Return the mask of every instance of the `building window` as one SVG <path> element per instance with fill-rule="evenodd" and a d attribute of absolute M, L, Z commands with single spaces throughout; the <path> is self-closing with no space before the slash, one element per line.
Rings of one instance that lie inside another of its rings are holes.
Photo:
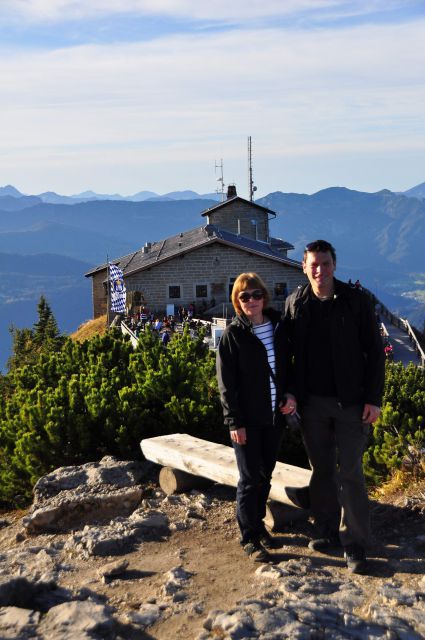
<path fill-rule="evenodd" d="M 181 297 L 181 289 L 180 285 L 169 285 L 168 288 L 168 295 L 169 299 L 180 299 Z"/>
<path fill-rule="evenodd" d="M 229 293 L 229 300 L 231 303 L 232 297 L 231 299 L 232 294 L 233 286 L 236 279 L 236 277 L 231 277 L 233 278 L 229 278 L 229 285 L 228 289 Z"/>
<path fill-rule="evenodd" d="M 287 283 L 285 282 L 276 282 L 274 286 L 274 293 L 275 297 L 280 298 L 286 298 L 288 294 Z"/>
<path fill-rule="evenodd" d="M 207 298 L 208 296 L 208 286 L 205 284 L 199 284 L 195 285 L 195 297 L 198 298 Z"/>

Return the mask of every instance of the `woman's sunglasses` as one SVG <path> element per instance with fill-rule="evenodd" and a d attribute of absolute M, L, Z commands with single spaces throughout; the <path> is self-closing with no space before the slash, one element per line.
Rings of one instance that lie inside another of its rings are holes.
<path fill-rule="evenodd" d="M 256 290 L 251 293 L 246 292 L 242 292 L 239 296 L 240 301 L 245 303 L 252 299 L 256 300 L 260 300 L 265 297 L 263 292 L 259 290 Z"/>

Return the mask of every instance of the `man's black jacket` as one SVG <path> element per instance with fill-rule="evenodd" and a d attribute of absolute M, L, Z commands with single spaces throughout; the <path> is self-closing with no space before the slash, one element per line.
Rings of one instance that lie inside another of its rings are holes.
<path fill-rule="evenodd" d="M 222 403 L 225 423 L 231 430 L 243 427 L 258 427 L 283 423 L 282 414 L 272 411 L 270 387 L 270 370 L 268 363 L 266 350 L 260 339 L 254 335 L 252 325 L 246 317 L 237 315 L 225 330 L 218 346 L 216 363 L 218 384 Z M 277 404 L 281 400 L 286 392 L 291 392 L 291 358 L 288 341 L 284 332 L 280 314 L 272 309 L 266 309 L 263 314 L 272 322 L 274 329 L 274 343 L 276 362 L 276 394 Z"/>
<path fill-rule="evenodd" d="M 331 358 L 337 391 L 338 400 L 344 406 L 367 403 L 377 406 L 381 405 L 384 385 L 385 365 L 383 345 L 371 301 L 366 294 L 340 281 L 335 279 L 335 294 L 332 302 L 331 323 Z M 306 348 L 310 319 L 309 301 L 312 295 L 311 284 L 300 287 L 286 299 L 284 325 L 290 340 L 294 354 L 296 397 L 301 404 L 308 397 L 305 386 L 306 374 Z"/>

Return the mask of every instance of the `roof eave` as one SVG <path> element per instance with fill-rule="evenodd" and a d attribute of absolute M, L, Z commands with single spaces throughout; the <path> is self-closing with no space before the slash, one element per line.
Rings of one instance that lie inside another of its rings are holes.
<path fill-rule="evenodd" d="M 150 261 L 145 265 L 140 266 L 130 271 L 124 271 L 124 277 L 128 277 L 151 268 L 156 265 L 161 264 L 177 257 L 191 252 L 215 242 L 250 253 L 295 267 L 302 267 L 301 262 L 283 256 L 271 255 L 262 251 L 251 247 L 247 247 L 218 236 L 207 237 L 201 242 L 195 245 L 182 248 L 171 254 L 166 255 L 156 260 Z M 85 274 L 86 278 L 92 276 L 106 269 L 107 265 L 105 264 Z M 116 260 L 113 262 L 120 262 L 120 260 Z"/>
<path fill-rule="evenodd" d="M 290 266 L 302 267 L 302 263 L 283 256 L 271 255 L 255 249 L 242 246 L 222 238 L 216 238 L 215 240 L 221 243 L 231 247 L 239 249 L 246 252 L 255 254 L 265 258 L 273 260 L 287 264 Z"/>

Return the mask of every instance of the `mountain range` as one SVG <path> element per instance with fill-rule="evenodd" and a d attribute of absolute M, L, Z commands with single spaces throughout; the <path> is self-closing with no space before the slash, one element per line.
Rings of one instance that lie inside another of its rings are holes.
<path fill-rule="evenodd" d="M 75 195 L 67 196 L 61 195 L 51 191 L 44 192 L 37 195 L 26 196 L 10 184 L 0 188 L 0 202 L 3 197 L 7 197 L 16 199 L 31 198 L 36 205 L 36 201 L 52 204 L 74 204 L 96 200 L 107 200 L 137 202 L 144 201 L 165 201 L 180 200 L 203 199 L 221 200 L 221 194 L 217 192 L 201 195 L 191 190 L 177 191 L 171 192 L 161 195 L 151 191 L 144 190 L 128 196 L 123 196 L 117 193 L 113 194 L 100 194 L 89 190 Z M 5 210 L 2 205 L 0 208 Z"/>
<path fill-rule="evenodd" d="M 96 194 L 90 191 L 74 196 L 61 196 L 52 192 L 34 195 L 24 195 L 12 186 L 0 187 L 0 368 L 4 366 L 10 350 L 9 326 L 31 326 L 35 320 L 37 302 L 41 293 L 45 294 L 63 331 L 71 332 L 83 321 L 91 317 L 90 284 L 83 275 L 93 266 L 129 253 L 139 248 L 146 242 L 159 240 L 205 223 L 200 213 L 221 199 L 221 194 L 200 195 L 190 190 L 159 195 L 151 191 L 141 191 L 132 196 Z M 396 193 L 386 190 L 375 193 L 358 192 L 341 187 L 331 187 L 311 195 L 275 192 L 255 201 L 276 212 L 278 217 L 270 222 L 271 234 L 291 242 L 296 249 L 289 256 L 300 260 L 306 242 L 319 237 L 330 240 L 338 251 L 337 275 L 343 279 L 359 279 L 395 312 L 410 319 L 413 324 L 422 329 L 425 316 L 425 268 L 423 256 L 425 243 L 425 182 L 403 193 Z"/>

